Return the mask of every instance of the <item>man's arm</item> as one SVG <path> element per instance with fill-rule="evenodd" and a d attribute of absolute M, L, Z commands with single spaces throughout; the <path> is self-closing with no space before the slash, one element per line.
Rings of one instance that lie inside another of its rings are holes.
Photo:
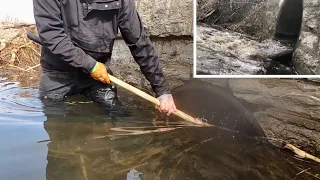
<path fill-rule="evenodd" d="M 44 46 L 59 58 L 66 62 L 70 65 L 74 67 L 80 68 L 86 72 L 90 74 L 92 70 L 96 64 L 96 60 L 90 56 L 86 54 L 83 50 L 73 44 L 70 39 L 65 32 L 63 22 L 61 15 L 60 4 L 60 0 L 33 0 L 34 6 L 34 15 L 39 35 Z"/>
<path fill-rule="evenodd" d="M 119 28 L 121 32 L 123 38 L 130 50 L 132 55 L 137 63 L 138 63 L 142 72 L 147 79 L 150 83 L 157 97 L 158 97 L 164 94 L 170 94 L 170 91 L 163 74 L 161 65 L 157 54 L 148 36 L 147 36 L 142 23 L 137 12 L 135 8 L 134 0 L 123 0 L 122 8 L 120 14 Z"/>

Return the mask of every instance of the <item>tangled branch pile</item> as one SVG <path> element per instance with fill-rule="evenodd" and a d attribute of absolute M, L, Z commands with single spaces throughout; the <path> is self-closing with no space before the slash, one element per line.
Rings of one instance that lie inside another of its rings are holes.
<path fill-rule="evenodd" d="M 199 0 L 197 4 L 197 21 L 203 23 L 211 25 L 218 25 L 233 31 L 251 35 L 260 39 L 266 39 L 273 33 L 273 29 L 278 10 L 279 6 L 278 0 L 237 0 L 239 1 L 231 0 Z"/>
<path fill-rule="evenodd" d="M 218 8 L 219 2 L 218 0 L 198 0 L 197 3 L 197 21 L 201 21 L 206 19 L 212 15 L 212 14 L 216 12 Z"/>
<path fill-rule="evenodd" d="M 6 22 L 2 22 L 0 25 L 0 68 L 5 69 L 23 71 L 37 71 L 39 66 L 40 46 L 33 42 L 27 38 L 27 33 L 36 33 L 36 29 L 35 25 L 19 23 Z"/>

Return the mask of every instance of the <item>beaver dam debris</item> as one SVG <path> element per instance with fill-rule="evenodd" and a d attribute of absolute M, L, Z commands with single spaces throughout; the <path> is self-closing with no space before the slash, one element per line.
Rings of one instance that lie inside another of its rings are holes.
<path fill-rule="evenodd" d="M 0 68 L 2 69 L 23 71 L 32 72 L 36 72 L 37 68 L 41 65 L 39 63 L 40 57 L 40 46 L 33 42 L 27 38 L 26 34 L 31 32 L 36 33 L 36 29 L 35 25 L 25 24 L 20 24 L 12 23 L 6 22 L 8 23 L 0 23 L 0 43 L 1 41 L 0 49 Z"/>

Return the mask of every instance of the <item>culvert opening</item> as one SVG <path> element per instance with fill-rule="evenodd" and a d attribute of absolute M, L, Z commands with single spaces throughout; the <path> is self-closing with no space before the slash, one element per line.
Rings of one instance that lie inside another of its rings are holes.
<path fill-rule="evenodd" d="M 289 46 L 293 48 L 295 48 L 299 38 L 302 23 L 303 13 L 303 0 L 284 0 L 281 6 L 276 25 L 275 39 L 278 40 L 284 44 Z"/>
<path fill-rule="evenodd" d="M 274 38 L 279 41 L 283 44 L 287 46 L 292 47 L 292 50 L 289 50 L 280 54 L 278 54 L 273 58 L 272 59 L 285 65 L 290 65 L 292 61 L 293 55 L 293 53 L 297 44 L 300 34 L 302 24 L 303 12 L 303 0 L 284 0 L 282 4 L 281 5 L 280 11 L 277 20 L 276 25 L 276 29 L 275 33 Z"/>

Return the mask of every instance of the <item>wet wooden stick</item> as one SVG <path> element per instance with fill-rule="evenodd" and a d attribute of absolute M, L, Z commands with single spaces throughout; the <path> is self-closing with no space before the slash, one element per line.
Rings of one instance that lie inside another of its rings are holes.
<path fill-rule="evenodd" d="M 308 172 L 309 168 L 306 170 L 300 169 L 302 168 L 296 167 L 301 170 L 301 171 L 297 174 L 294 180 L 296 179 L 296 177 L 299 177 L 297 176 L 303 173 L 305 173 L 317 179 L 320 179 L 320 174 L 313 174 L 310 172 Z"/>
<path fill-rule="evenodd" d="M 317 162 L 320 163 L 320 159 L 300 149 L 296 147 L 291 144 L 287 144 L 283 147 L 292 151 L 299 157 L 303 159 L 309 159 Z"/>
<path fill-rule="evenodd" d="M 80 156 L 81 165 L 80 163 L 82 171 L 82 172 L 85 180 L 88 180 L 87 172 L 86 169 L 84 159 L 82 155 L 80 153 L 79 157 Z M 79 146 L 78 149 L 79 152 L 81 150 Z"/>
<path fill-rule="evenodd" d="M 50 149 L 48 151 L 59 154 L 75 155 L 80 155 L 88 161 L 89 161 L 89 158 L 84 155 L 83 155 L 79 153 L 69 152 L 61 151 Z"/>
<path fill-rule="evenodd" d="M 111 128 L 110 131 L 120 132 L 124 132 L 121 134 L 111 134 L 100 136 L 92 137 L 95 139 L 100 139 L 113 136 L 120 136 L 137 135 L 141 135 L 153 133 L 165 132 L 174 130 L 179 128 L 181 127 L 178 127 L 174 128 L 160 128 L 153 130 L 130 130 L 119 128 Z"/>
<path fill-rule="evenodd" d="M 114 83 L 131 92 L 152 103 L 156 105 L 160 105 L 160 103 L 158 99 L 138 89 L 111 75 L 109 75 L 110 80 Z M 179 110 L 175 111 L 177 112 L 173 112 L 173 114 L 183 119 L 184 120 L 194 124 L 197 124 L 201 126 L 212 126 L 198 119 L 194 118 L 191 116 Z"/>
<path fill-rule="evenodd" d="M 132 169 L 136 169 L 140 168 L 149 164 L 150 163 L 146 162 L 145 163 L 134 166 L 129 168 L 123 169 L 116 173 L 121 174 L 122 174 L 122 173 L 130 171 Z"/>

